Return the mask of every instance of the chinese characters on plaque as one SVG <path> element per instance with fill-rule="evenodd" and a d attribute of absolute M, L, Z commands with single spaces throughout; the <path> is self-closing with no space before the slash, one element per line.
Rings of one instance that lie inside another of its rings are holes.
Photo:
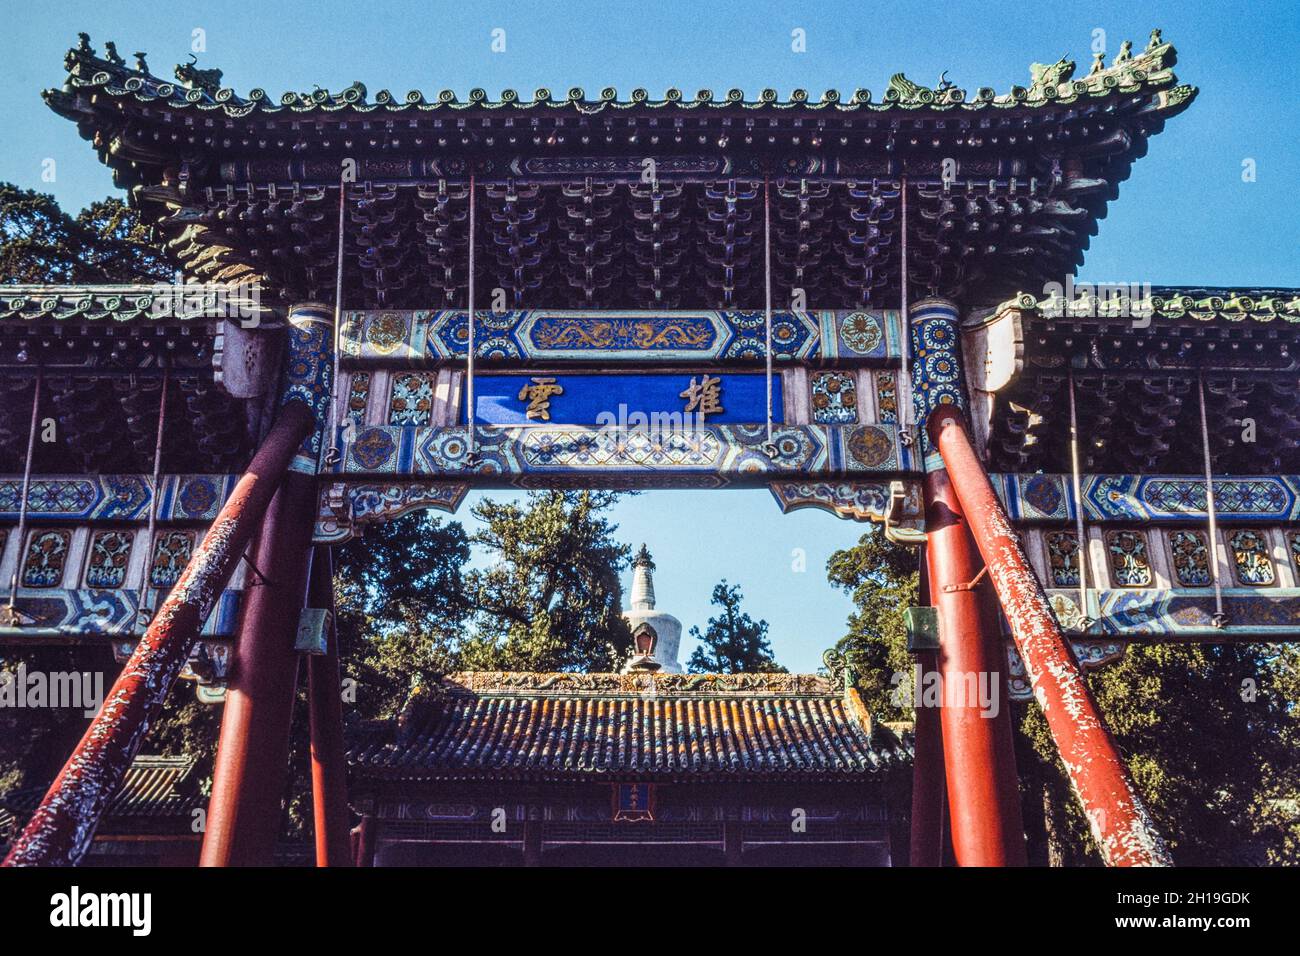
<path fill-rule="evenodd" d="M 550 421 L 550 402 L 552 397 L 561 395 L 565 392 L 563 386 L 556 384 L 555 377 L 533 377 L 530 384 L 523 386 L 518 395 L 518 400 L 527 402 L 526 418 Z"/>
<path fill-rule="evenodd" d="M 709 414 L 719 414 L 725 411 L 721 403 L 721 381 L 719 377 L 705 374 L 697 385 L 696 377 L 692 376 L 689 386 L 678 395 L 688 401 L 683 411 L 687 413 L 696 413 L 703 422 Z"/>
<path fill-rule="evenodd" d="M 612 421 L 674 421 L 679 429 L 718 424 L 751 424 L 766 421 L 766 376 L 753 373 L 616 373 L 592 371 L 535 375 L 514 373 L 488 374 L 475 377 L 474 422 L 486 425 L 554 425 L 601 426 Z M 781 421 L 781 378 L 773 380 L 773 406 L 777 410 L 776 421 Z"/>

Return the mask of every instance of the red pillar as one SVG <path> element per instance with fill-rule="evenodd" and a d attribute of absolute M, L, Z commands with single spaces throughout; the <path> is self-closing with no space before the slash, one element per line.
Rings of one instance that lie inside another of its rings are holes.
<path fill-rule="evenodd" d="M 1170 857 L 1101 719 L 1080 668 L 1063 635 L 1006 514 L 968 437 L 959 411 L 944 408 L 931 415 L 928 428 L 946 466 L 1008 621 L 1031 683 L 1076 794 L 1107 865 L 1170 865 Z"/>
<path fill-rule="evenodd" d="M 291 470 L 273 499 L 254 553 L 245 594 L 245 609 L 232 661 L 200 862 L 202 866 L 271 865 L 281 819 L 281 805 L 287 783 L 289 735 L 296 687 L 298 658 L 294 645 L 299 617 L 306 595 L 311 544 L 317 505 L 315 477 Z"/>
<path fill-rule="evenodd" d="M 332 551 L 326 547 L 316 547 L 313 553 L 309 596 L 310 606 L 330 611 L 327 653 L 308 657 L 308 684 L 316 861 L 319 867 L 353 865 L 349 835 L 345 749 L 343 736 L 340 669 L 334 607 Z"/>
<path fill-rule="evenodd" d="M 1005 672 L 1007 658 L 996 633 L 987 627 L 974 582 L 982 567 L 946 471 L 928 472 L 925 482 L 927 548 L 930 588 L 940 621 L 940 648 L 937 659 L 941 704 L 939 708 L 954 854 L 960 866 L 1019 866 L 1027 863 L 1015 770 Z M 927 686 L 923 684 L 918 709 L 925 710 Z"/>
<path fill-rule="evenodd" d="M 942 729 L 937 709 L 917 706 L 914 711 L 913 781 L 910 846 L 910 865 L 915 867 L 941 866 L 943 861 L 944 801 L 946 797 L 946 784 L 944 772 Z M 937 672 L 937 651 L 923 650 L 915 653 L 917 674 L 923 686 L 928 674 Z M 926 552 L 924 547 L 920 548 L 919 599 L 922 604 L 931 604 Z"/>
<path fill-rule="evenodd" d="M 291 401 L 283 408 L 242 478 L 218 515 L 105 698 L 105 702 L 5 860 L 5 865 L 76 865 L 88 848 L 98 823 L 181 670 L 206 619 L 263 516 L 272 495 L 313 424 L 313 414 L 304 402 Z"/>
<path fill-rule="evenodd" d="M 364 814 L 356 831 L 357 835 L 356 848 L 357 856 L 356 867 L 373 867 L 376 849 L 376 836 L 377 824 L 372 815 Z"/>

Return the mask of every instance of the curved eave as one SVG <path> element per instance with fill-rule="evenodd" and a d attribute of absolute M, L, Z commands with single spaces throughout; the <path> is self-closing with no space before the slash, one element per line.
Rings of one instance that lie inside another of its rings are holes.
<path fill-rule="evenodd" d="M 1172 322 L 1183 321 L 1239 323 L 1249 321 L 1259 323 L 1278 322 L 1290 324 L 1300 323 L 1300 289 L 1193 289 L 1163 288 L 1154 290 L 1149 297 L 1134 300 L 1126 296 L 1111 301 L 1099 300 L 1097 296 L 1076 298 L 1068 302 L 1061 298 L 1039 297 L 1031 293 L 1022 293 L 994 308 L 991 315 L 1014 309 L 1027 313 L 1036 320 L 1069 322 L 1082 319 L 1111 320 L 1130 324 L 1134 314 L 1148 314 L 1157 319 Z M 1082 280 L 1078 281 L 1076 289 L 1089 284 Z"/>
<path fill-rule="evenodd" d="M 659 98 L 638 87 L 624 100 L 613 86 L 590 98 L 577 86 L 561 97 L 542 87 L 529 96 L 508 88 L 495 99 L 479 87 L 463 98 L 450 88 L 428 94 L 418 89 L 399 95 L 383 89 L 371 99 L 365 86 L 357 81 L 336 94 L 318 87 L 311 92 L 288 91 L 276 98 L 257 88 L 241 96 L 233 88 L 220 86 L 220 71 L 200 71 L 190 66 L 189 82 L 177 82 L 154 76 L 140 60 L 134 70 L 109 52 L 101 59 L 83 33 L 81 44 L 64 57 L 68 75 L 63 89 L 45 92 L 53 108 L 66 107 L 65 95 L 79 91 L 100 91 L 114 98 L 176 110 L 221 114 L 234 120 L 258 113 L 272 118 L 340 114 L 360 117 L 428 113 L 569 113 L 579 116 L 641 111 L 647 114 L 694 114 L 732 110 L 741 113 L 804 114 L 889 113 L 935 117 L 1003 111 L 1055 109 L 1137 94 L 1152 93 L 1158 109 L 1181 109 L 1196 95 L 1193 87 L 1178 87 L 1173 70 L 1178 52 L 1154 30 L 1147 46 L 1134 56 L 1128 43 L 1110 68 L 1098 61 L 1087 75 L 1073 79 L 1076 63 L 1064 59 L 1050 65 L 1034 65 L 1035 81 L 1029 87 L 1013 86 L 1004 94 L 983 86 L 972 95 L 948 82 L 930 90 L 896 73 L 880 99 L 861 87 L 848 96 L 831 89 L 818 96 L 797 88 L 784 97 L 773 88 L 764 89 L 753 99 L 735 87 L 720 95 L 706 88 L 691 95 L 672 87 Z"/>
<path fill-rule="evenodd" d="M 322 118 L 359 119 L 410 118 L 430 114 L 482 115 L 516 114 L 592 118 L 608 113 L 631 115 L 737 115 L 744 117 L 765 115 L 815 118 L 827 116 L 880 115 L 941 120 L 1003 114 L 1039 115 L 1116 102 L 1139 94 L 1151 97 L 1141 112 L 1173 116 L 1185 109 L 1199 93 L 1196 87 L 1185 85 L 1163 87 L 1154 81 L 1095 88 L 1037 99 L 1016 95 L 925 103 L 873 102 L 867 92 L 864 99 L 780 100 L 688 99 L 637 100 L 537 99 L 530 100 L 473 98 L 463 101 L 444 93 L 430 102 L 417 90 L 398 100 L 383 90 L 374 101 L 334 98 L 288 102 L 286 93 L 278 106 L 256 89 L 248 100 L 224 88 L 214 95 L 202 90 L 175 90 L 164 84 L 161 93 L 136 85 L 119 86 L 105 76 L 89 82 L 72 77 L 69 89 L 46 89 L 42 95 L 52 109 L 69 119 L 82 120 L 86 113 L 76 105 L 77 94 L 102 93 L 130 108 L 131 104 L 184 114 L 217 114 L 229 120 Z"/>
<path fill-rule="evenodd" d="M 790 770 L 721 772 L 601 770 L 575 768 L 571 770 L 459 769 L 421 771 L 407 768 L 390 768 L 365 764 L 349 764 L 352 774 L 371 784 L 384 783 L 491 782 L 595 784 L 617 782 L 673 783 L 698 785 L 744 783 L 837 783 L 850 784 L 879 779 L 884 772 L 910 766 L 911 754 L 900 753 L 874 767 L 834 770 Z"/>
<path fill-rule="evenodd" d="M 0 284 L 0 322 L 119 324 L 151 322 L 155 324 L 209 324 L 240 313 L 233 311 L 243 307 L 256 309 L 265 327 L 275 324 L 277 316 L 243 296 L 244 291 L 238 285 L 224 289 L 212 286 L 200 287 L 160 283 L 155 285 L 112 285 L 56 286 Z M 218 292 L 225 293 L 224 298 L 218 303 Z"/>

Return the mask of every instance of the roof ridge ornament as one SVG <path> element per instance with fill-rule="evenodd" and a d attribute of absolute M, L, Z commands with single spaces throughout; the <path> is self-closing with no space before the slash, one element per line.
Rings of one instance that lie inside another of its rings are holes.
<path fill-rule="evenodd" d="M 587 100 L 580 87 L 571 89 L 567 98 L 553 98 L 549 90 L 538 90 L 530 103 L 508 90 L 495 102 L 479 89 L 462 102 L 451 89 L 428 97 L 416 89 L 402 99 L 383 92 L 375 101 L 368 101 L 364 85 L 355 82 L 340 94 L 288 92 L 274 99 L 258 88 L 242 98 L 221 86 L 222 70 L 197 68 L 197 58 L 176 67 L 176 84 L 151 76 L 141 53 L 132 69 L 109 42 L 102 59 L 86 33 L 78 33 L 79 41 L 64 59 L 69 74 L 63 90 L 47 90 L 44 97 L 56 111 L 82 119 L 86 108 L 65 99 L 79 87 L 97 87 L 113 97 L 132 96 L 140 101 L 157 100 L 172 108 L 208 110 L 216 100 L 228 117 L 243 118 L 253 113 L 332 111 L 345 110 L 394 112 L 435 110 L 568 108 L 587 114 L 638 107 L 650 109 L 697 110 L 704 106 L 738 106 L 749 110 L 770 109 L 909 111 L 985 110 L 1072 103 L 1084 97 L 1098 99 L 1111 94 L 1154 93 L 1149 110 L 1171 114 L 1185 106 L 1196 93 L 1193 87 L 1177 87 L 1172 70 L 1177 53 L 1155 28 L 1141 53 L 1134 53 L 1132 41 L 1124 41 L 1109 68 L 1099 56 L 1087 76 L 1072 80 L 1075 63 L 1064 58 L 1052 64 L 1032 64 L 1030 88 L 1014 85 L 1005 95 L 997 95 L 991 87 L 980 87 L 972 99 L 942 74 L 935 89 L 913 82 L 900 72 L 891 77 L 885 96 L 877 103 L 867 89 L 858 89 L 846 101 L 830 90 L 818 100 L 799 88 L 784 100 L 770 87 L 749 101 L 739 89 L 729 89 L 724 100 L 716 100 L 708 89 L 688 98 L 676 87 L 667 90 L 662 99 L 654 100 L 644 88 L 637 88 L 626 101 L 611 87 L 604 88 L 598 99 Z"/>
<path fill-rule="evenodd" d="M 1063 57 L 1053 64 L 1032 63 L 1030 67 L 1031 81 L 1026 98 L 1030 100 L 1038 100 L 1054 98 L 1058 95 L 1060 86 L 1070 80 L 1076 68 L 1076 62 Z"/>
<path fill-rule="evenodd" d="M 215 94 L 221 87 L 222 71 L 218 69 L 200 69 L 196 67 L 197 57 L 191 53 L 190 58 L 191 62 L 187 64 L 177 64 L 174 70 L 174 75 L 181 85 L 191 90 L 201 90 Z"/>
<path fill-rule="evenodd" d="M 886 102 L 890 102 L 905 106 L 932 104 L 936 99 L 934 91 L 921 86 L 910 80 L 900 71 L 891 76 L 885 95 Z"/>

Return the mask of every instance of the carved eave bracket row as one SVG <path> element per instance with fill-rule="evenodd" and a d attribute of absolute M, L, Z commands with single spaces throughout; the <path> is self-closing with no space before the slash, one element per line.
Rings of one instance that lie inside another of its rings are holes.
<path fill-rule="evenodd" d="M 1300 467 L 1300 292 L 1294 289 L 1149 289 L 1108 286 L 1100 289 L 1070 279 L 1074 296 L 1019 296 L 995 308 L 971 312 L 962 327 L 975 439 L 991 471 L 1062 472 L 1069 469 L 1069 389 L 1073 379 L 1080 435 L 1080 467 L 1087 472 L 1196 474 L 1202 472 L 1198 380 L 1204 380 L 1211 453 L 1216 474 L 1293 473 Z"/>
<path fill-rule="evenodd" d="M 42 381 L 37 413 L 43 429 L 54 428 L 52 440 L 37 442 L 34 466 L 36 473 L 84 472 L 89 474 L 152 471 L 162 385 L 166 380 L 168 417 L 163 433 L 163 469 L 174 473 L 228 471 L 241 469 L 259 437 L 268 402 L 278 381 L 284 329 L 283 312 L 263 304 L 256 286 L 158 285 L 74 286 L 0 286 L 0 465 L 0 471 L 21 471 L 27 442 L 34 382 Z"/>
<path fill-rule="evenodd" d="M 167 238 L 171 251 L 195 278 L 231 281 L 260 277 L 286 302 L 327 297 L 333 288 L 338 192 L 344 159 L 352 162 L 344 241 L 345 280 L 356 308 L 458 307 L 464 304 L 468 178 L 480 182 L 480 286 L 504 290 L 506 308 L 754 308 L 760 266 L 763 181 L 772 179 L 775 287 L 780 301 L 802 288 L 811 307 L 870 307 L 897 302 L 900 188 L 906 176 L 914 203 L 912 280 L 933 292 L 988 302 L 1075 266 L 1107 204 L 1152 136 L 1196 96 L 1174 78 L 1175 50 L 1156 33 L 1140 52 L 1126 43 L 1113 62 L 1076 77 L 1072 61 L 1033 65 L 1029 85 L 969 94 L 946 81 L 930 90 L 897 73 L 879 101 L 870 92 L 780 95 L 671 91 L 658 101 L 640 89 L 624 100 L 609 88 L 593 99 L 576 89 L 561 99 L 542 89 L 530 100 L 508 90 L 496 101 L 476 89 L 465 100 L 450 92 L 369 95 L 359 82 L 340 93 L 239 94 L 221 85 L 220 71 L 182 65 L 173 81 L 153 75 L 142 59 L 131 69 L 115 51 L 99 56 L 86 37 L 67 55 L 65 84 L 44 94 L 50 107 L 72 120 Z"/>

